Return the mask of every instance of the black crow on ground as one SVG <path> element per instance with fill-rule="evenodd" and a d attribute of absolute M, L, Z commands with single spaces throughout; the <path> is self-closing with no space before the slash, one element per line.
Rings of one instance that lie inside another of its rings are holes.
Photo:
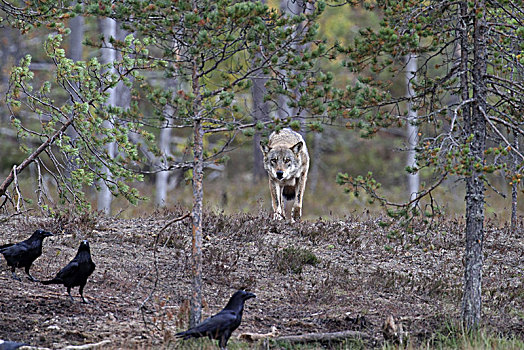
<path fill-rule="evenodd" d="M 185 340 L 191 338 L 208 337 L 211 339 L 218 339 L 220 349 L 225 349 L 228 341 L 233 331 L 238 328 L 242 320 L 243 309 L 245 301 L 251 298 L 256 298 L 255 294 L 241 290 L 235 292 L 223 310 L 194 327 L 186 331 L 178 333 L 174 336 L 177 338 L 182 338 Z"/>
<path fill-rule="evenodd" d="M 70 293 L 72 287 L 80 286 L 79 291 L 84 303 L 87 303 L 83 295 L 83 290 L 87 282 L 88 277 L 92 274 L 95 269 L 95 265 L 91 258 L 90 249 L 88 241 L 84 239 L 81 243 L 75 257 L 71 262 L 58 272 L 55 278 L 46 281 L 42 281 L 42 284 L 46 285 L 53 284 L 62 284 L 67 288 L 67 292 L 73 302 L 74 300 Z"/>
<path fill-rule="evenodd" d="M 25 268 L 25 271 L 31 281 L 39 281 L 31 275 L 29 271 L 32 264 L 42 253 L 42 245 L 44 238 L 54 235 L 52 233 L 39 229 L 34 232 L 29 238 L 21 242 L 13 244 L 7 244 L 0 247 L 0 253 L 3 254 L 7 262 L 7 265 L 11 267 L 12 277 L 17 280 L 21 280 L 15 273 L 15 268 Z"/>

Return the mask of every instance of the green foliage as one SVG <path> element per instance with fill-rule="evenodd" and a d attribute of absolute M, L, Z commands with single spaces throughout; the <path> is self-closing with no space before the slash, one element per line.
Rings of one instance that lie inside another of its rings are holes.
<path fill-rule="evenodd" d="M 291 246 L 278 251 L 275 255 L 275 265 L 278 271 L 284 274 L 290 272 L 296 274 L 302 273 L 303 267 L 306 265 L 310 265 L 314 266 L 321 262 L 320 261 L 319 258 L 312 252 L 306 249 Z"/>
<path fill-rule="evenodd" d="M 46 53 L 56 67 L 51 81 L 44 81 L 38 89 L 33 85 L 34 75 L 30 69 L 31 57 L 27 56 L 21 60 L 20 65 L 13 70 L 10 79 L 11 88 L 7 95 L 7 103 L 12 115 L 12 124 L 17 130 L 20 140 L 30 141 L 37 137 L 44 145 L 46 141 L 50 145 L 45 151 L 48 157 L 41 160 L 49 171 L 54 173 L 58 186 L 62 188 L 59 192 L 61 201 L 70 201 L 80 209 L 90 206 L 85 197 L 84 186 L 95 186 L 95 180 L 100 178 L 104 179 L 115 196 L 122 195 L 132 203 L 136 203 L 141 198 L 135 189 L 129 188 L 124 182 L 139 181 L 144 178 L 129 165 L 140 163 L 137 146 L 129 140 L 128 136 L 138 124 L 122 122 L 131 115 L 121 109 L 106 105 L 108 95 L 107 90 L 115 85 L 121 79 L 108 69 L 111 65 L 103 65 L 95 58 L 85 61 L 75 62 L 65 57 L 61 35 L 50 35 L 45 44 Z M 18 115 L 25 112 L 33 113 L 39 117 L 38 126 L 24 122 Z M 121 63 L 119 68 L 124 72 L 136 69 L 137 59 L 128 59 L 127 64 Z M 115 141 L 119 156 L 112 158 L 106 151 L 104 146 Z M 23 150 L 28 154 L 35 152 L 32 142 L 22 143 Z M 108 179 L 101 170 L 105 167 L 109 168 L 115 179 Z M 59 98 L 62 93 L 71 93 L 73 102 Z M 67 128 L 74 129 L 75 138 L 66 133 Z M 110 126 L 105 126 L 104 121 L 108 121 Z"/>
<path fill-rule="evenodd" d="M 328 115 L 345 119 L 347 128 L 360 130 L 361 137 L 372 137 L 385 128 L 405 126 L 407 119 L 407 102 L 418 115 L 415 123 L 419 130 L 416 164 L 405 169 L 412 174 L 427 170 L 433 174 L 433 183 L 422 189 L 418 197 L 431 196 L 431 191 L 445 178 L 452 176 L 463 178 L 478 174 L 485 180 L 489 174 L 502 172 L 512 184 L 519 181 L 524 170 L 524 160 L 518 147 L 523 117 L 517 106 L 522 105 L 522 71 L 516 59 L 520 50 L 515 40 L 521 31 L 517 24 L 522 22 L 522 15 L 513 9 L 510 3 L 487 3 L 485 9 L 479 9 L 477 3 L 461 9 L 461 2 L 437 1 L 405 1 L 399 2 L 377 1 L 373 11 L 379 10 L 383 15 L 379 28 L 370 27 L 361 29 L 353 41 L 338 45 L 337 49 L 344 58 L 342 65 L 357 76 L 355 83 L 333 90 L 333 97 L 328 103 Z M 464 87 L 461 78 L 472 81 L 474 68 L 478 64 L 472 39 L 475 18 L 485 13 L 491 35 L 486 49 L 488 68 L 486 82 L 488 95 L 485 116 L 488 136 L 483 158 L 471 150 L 475 140 L 472 134 L 468 134 L 468 116 L 476 110 L 472 88 Z M 358 189 L 364 189 L 386 206 L 395 208 L 388 213 L 394 217 L 410 215 L 408 209 L 419 202 L 405 203 L 403 208 L 380 197 L 376 192 L 378 188 L 370 177 L 354 177 L 339 173 L 337 183 L 346 186 L 345 191 L 358 195 Z M 403 70 L 404 58 L 409 54 L 417 56 L 419 69 L 414 73 L 416 80 L 411 80 L 416 94 L 411 98 L 391 94 L 391 87 L 396 76 L 407 73 Z M 460 65 L 460 52 L 470 56 L 464 65 Z"/>

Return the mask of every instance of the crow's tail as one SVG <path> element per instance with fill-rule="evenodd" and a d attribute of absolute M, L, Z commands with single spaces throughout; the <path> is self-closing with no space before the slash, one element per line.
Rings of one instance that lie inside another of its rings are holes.
<path fill-rule="evenodd" d="M 14 245 L 14 243 L 7 243 L 9 244 L 0 245 L 0 253 L 6 248 L 7 248 Z"/>
<path fill-rule="evenodd" d="M 201 334 L 190 329 L 186 331 L 177 333 L 175 334 L 175 338 L 182 338 L 185 340 L 192 338 L 197 338 L 202 336 Z"/>

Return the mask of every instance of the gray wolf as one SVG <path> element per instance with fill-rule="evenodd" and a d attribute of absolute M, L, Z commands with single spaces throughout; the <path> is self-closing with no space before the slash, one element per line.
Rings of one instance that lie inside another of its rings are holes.
<path fill-rule="evenodd" d="M 255 294 L 241 290 L 239 290 L 233 294 L 229 301 L 222 311 L 211 317 L 205 320 L 201 323 L 186 331 L 178 333 L 174 336 L 177 338 L 182 338 L 186 340 L 190 338 L 208 337 L 211 339 L 218 339 L 220 349 L 226 349 L 227 343 L 234 330 L 238 328 L 241 323 L 245 301 L 256 297 Z"/>
<path fill-rule="evenodd" d="M 300 134 L 288 128 L 273 132 L 270 136 L 267 145 L 261 142 L 260 146 L 264 157 L 264 166 L 269 176 L 269 184 L 272 200 L 272 205 L 275 219 L 289 218 L 292 221 L 299 220 L 302 215 L 302 204 L 309 166 L 309 157 L 306 145 L 304 140 Z M 287 208 L 287 203 L 293 201 L 291 209 Z"/>

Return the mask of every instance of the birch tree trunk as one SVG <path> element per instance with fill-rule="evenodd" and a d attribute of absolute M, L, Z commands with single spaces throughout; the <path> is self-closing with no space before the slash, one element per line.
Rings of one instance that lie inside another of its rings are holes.
<path fill-rule="evenodd" d="M 69 58 L 75 61 L 79 61 L 83 59 L 83 51 L 84 29 L 84 16 L 78 15 L 70 19 L 69 26 L 71 31 L 69 35 Z M 81 1 L 78 2 L 81 3 Z"/>
<path fill-rule="evenodd" d="M 71 31 L 69 37 L 69 58 L 75 61 L 81 61 L 83 58 L 83 51 L 84 29 L 84 16 L 78 15 L 70 20 L 69 25 Z M 71 127 L 66 130 L 66 134 L 73 140 L 74 140 L 79 136 L 73 127 Z M 68 163 L 68 167 L 74 168 L 75 164 L 73 159 L 70 159 Z M 74 83 L 76 88 L 77 90 L 78 84 Z M 76 99 L 79 96 L 73 95 Z M 81 4 L 81 1 L 77 2 Z"/>
<path fill-rule="evenodd" d="M 155 204 L 159 207 L 166 207 L 168 199 L 167 197 L 169 186 L 169 178 L 173 171 L 159 171 L 155 177 Z M 171 118 L 173 111 L 171 106 L 167 106 L 165 113 L 167 121 L 166 126 L 160 129 L 159 138 L 159 149 L 164 158 L 172 154 L 170 149 L 172 137 L 172 129 L 169 127 Z M 176 88 L 177 82 L 175 78 L 167 79 L 166 88 Z M 162 158 L 157 161 L 162 162 Z M 160 165 L 162 168 L 162 164 L 158 164 Z"/>
<path fill-rule="evenodd" d="M 155 176 L 155 204 L 159 207 L 165 207 L 167 203 L 167 193 L 169 173 L 168 171 L 159 171 Z M 159 149 L 163 155 L 168 155 L 170 152 L 171 128 L 161 128 L 159 135 Z"/>
<path fill-rule="evenodd" d="M 108 18 L 104 18 L 100 20 L 100 26 L 105 42 L 108 47 L 101 49 L 101 60 L 103 64 L 111 63 L 115 61 L 116 57 L 116 51 L 112 49 L 108 39 L 111 37 L 116 37 L 117 24 L 115 20 Z M 112 193 L 103 180 L 99 180 L 100 190 L 98 194 L 97 208 L 106 215 L 110 215 L 111 211 Z M 108 89 L 109 97 L 106 103 L 109 105 L 116 105 L 116 89 L 114 88 Z M 106 147 L 109 157 L 114 158 L 115 156 L 116 146 L 114 142 L 110 143 Z M 107 179 L 111 179 L 111 174 L 109 169 L 104 166 L 102 171 Z M 104 128 L 109 128 L 112 126 L 108 120 L 103 123 Z M 114 72 L 114 67 L 110 69 Z"/>
<path fill-rule="evenodd" d="M 412 98 L 414 97 L 415 93 L 413 89 L 413 83 L 416 75 L 415 74 L 417 70 L 417 59 L 415 55 L 411 54 L 406 56 L 406 76 L 405 74 L 406 81 L 407 97 L 410 99 L 408 103 L 407 132 L 408 154 L 406 165 L 413 168 L 416 164 L 416 147 L 418 143 L 418 126 L 416 125 L 417 113 L 413 108 Z M 416 197 L 419 190 L 420 181 L 418 172 L 408 174 L 408 188 L 410 201 L 411 200 Z"/>
<path fill-rule="evenodd" d="M 487 63 L 485 1 L 481 0 L 476 2 L 475 11 L 467 14 L 473 18 L 473 45 L 472 84 L 473 98 L 471 113 L 465 121 L 466 135 L 471 135 L 470 151 L 471 161 L 470 175 L 466 178 L 466 234 L 465 265 L 465 275 L 462 310 L 463 322 L 466 329 L 471 330 L 479 327 L 481 319 L 481 302 L 482 268 L 483 260 L 482 251 L 484 234 L 483 230 L 485 189 L 482 177 L 482 170 L 484 163 L 484 154 L 486 138 L 486 100 L 487 90 L 485 78 Z M 468 5 L 465 1 L 461 3 L 463 18 L 467 11 Z M 463 35 L 462 40 L 468 40 Z M 466 60 L 463 64 L 468 65 Z"/>

